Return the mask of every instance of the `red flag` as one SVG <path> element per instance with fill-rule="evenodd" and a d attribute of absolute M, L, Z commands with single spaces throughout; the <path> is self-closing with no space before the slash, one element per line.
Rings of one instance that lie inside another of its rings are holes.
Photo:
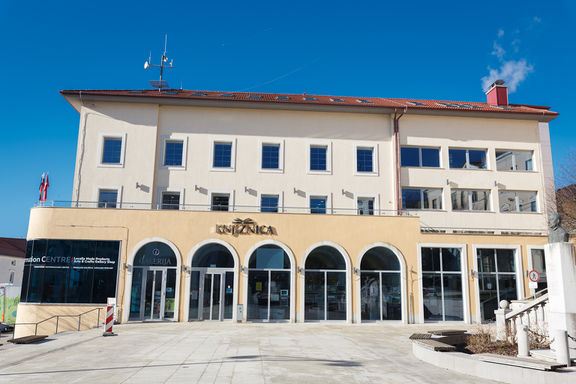
<path fill-rule="evenodd" d="M 43 201 L 44 190 L 45 182 L 45 175 L 43 172 L 41 179 L 41 181 L 39 189 L 39 201 Z"/>
<path fill-rule="evenodd" d="M 43 197 L 42 201 L 47 201 L 47 192 L 49 185 L 49 175 L 47 172 L 46 176 L 43 191 Z"/>

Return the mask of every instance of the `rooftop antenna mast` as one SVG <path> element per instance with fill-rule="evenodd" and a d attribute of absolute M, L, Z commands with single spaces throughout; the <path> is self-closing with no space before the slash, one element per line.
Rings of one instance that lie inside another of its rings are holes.
<path fill-rule="evenodd" d="M 163 74 L 164 68 L 171 69 L 173 68 L 173 60 L 170 60 L 170 64 L 167 64 L 169 59 L 166 55 L 167 45 L 167 34 L 165 34 L 165 42 L 164 51 L 161 58 L 160 65 L 156 65 L 151 63 L 151 53 L 148 60 L 144 65 L 144 69 L 147 69 L 151 67 L 160 67 L 160 80 L 150 80 L 150 85 L 154 88 L 158 88 L 158 91 L 169 88 L 168 84 L 163 78 Z"/>

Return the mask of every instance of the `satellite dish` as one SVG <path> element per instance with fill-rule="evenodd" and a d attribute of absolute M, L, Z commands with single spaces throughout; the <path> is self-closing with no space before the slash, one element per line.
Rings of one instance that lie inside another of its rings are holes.
<path fill-rule="evenodd" d="M 144 69 L 148 69 L 150 65 L 148 61 L 146 61 L 144 65 Z"/>

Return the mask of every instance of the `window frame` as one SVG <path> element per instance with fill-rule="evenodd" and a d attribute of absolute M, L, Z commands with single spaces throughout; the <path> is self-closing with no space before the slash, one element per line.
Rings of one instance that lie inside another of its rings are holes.
<path fill-rule="evenodd" d="M 186 170 L 187 162 L 187 151 L 188 137 L 186 136 L 168 135 L 166 136 L 162 136 L 162 146 L 161 167 L 162 169 L 175 170 Z M 182 157 L 182 163 L 180 166 L 174 165 L 165 165 L 166 159 L 166 144 L 169 142 L 183 142 Z"/>
<path fill-rule="evenodd" d="M 308 143 L 307 148 L 306 160 L 307 174 L 318 175 L 332 175 L 332 141 L 312 141 Z M 311 147 L 326 147 L 326 170 L 311 170 L 311 163 L 310 159 L 311 153 Z"/>
<path fill-rule="evenodd" d="M 98 167 L 105 168 L 123 168 L 125 163 L 125 153 L 126 141 L 127 133 L 99 133 L 98 163 Z M 122 139 L 121 148 L 120 159 L 119 163 L 103 163 L 104 147 L 105 140 L 110 138 L 111 139 Z"/>
<path fill-rule="evenodd" d="M 492 198 L 492 189 L 481 189 L 459 188 L 450 188 L 450 195 L 451 211 L 456 212 L 494 212 Z M 484 210 L 476 210 L 472 209 L 473 203 L 472 198 L 472 194 L 468 194 L 468 204 L 470 209 L 454 209 L 452 202 L 452 192 L 456 191 L 484 192 L 484 191 L 488 192 L 488 209 Z"/>
<path fill-rule="evenodd" d="M 359 176 L 379 176 L 379 171 L 378 166 L 379 162 L 378 149 L 379 147 L 377 143 L 354 143 L 354 175 Z M 372 149 L 372 171 L 366 172 L 358 171 L 358 152 L 357 154 L 358 149 Z"/>
<path fill-rule="evenodd" d="M 407 145 L 401 145 L 400 150 L 400 161 L 401 167 L 406 168 L 419 168 L 438 169 L 442 169 L 442 148 L 440 147 L 429 146 Z M 408 166 L 402 165 L 402 155 L 401 157 L 402 148 L 414 148 L 418 149 L 419 162 L 419 166 Z M 438 149 L 438 166 L 427 166 L 423 165 L 422 149 Z"/>
<path fill-rule="evenodd" d="M 235 172 L 236 168 L 236 138 L 224 137 L 216 137 L 211 139 L 210 154 L 210 171 L 219 172 Z M 230 167 L 215 167 L 214 165 L 215 145 L 217 144 L 231 144 Z"/>
<path fill-rule="evenodd" d="M 499 172 L 530 172 L 528 173 L 536 172 L 535 151 L 530 149 L 508 149 L 496 148 L 494 152 L 495 160 L 495 170 Z M 517 167 L 516 152 L 529 152 L 531 155 L 532 166 L 532 170 L 518 170 Z M 512 165 L 514 169 L 498 169 L 498 165 L 497 152 L 512 152 Z"/>
<path fill-rule="evenodd" d="M 538 191 L 532 191 L 512 190 L 498 189 L 498 204 L 500 213 L 509 214 L 536 214 L 540 213 L 540 205 L 538 199 Z M 519 191 L 521 193 L 534 193 L 535 195 L 536 211 L 520 211 L 520 204 L 518 195 Z M 515 193 L 514 198 L 515 210 L 511 211 L 502 211 L 501 192 Z"/>
<path fill-rule="evenodd" d="M 260 163 L 259 171 L 263 173 L 284 173 L 284 140 L 265 139 L 261 139 L 259 142 L 259 165 Z M 278 168 L 263 168 L 263 147 L 266 145 L 273 145 L 279 147 L 278 156 Z"/>
<path fill-rule="evenodd" d="M 184 210 L 185 208 L 184 197 L 185 189 L 183 188 L 158 187 L 157 204 L 157 209 L 160 210 L 170 210 L 168 209 L 164 209 L 161 207 L 165 204 L 163 204 L 163 197 L 164 193 L 179 193 L 180 197 L 178 206 L 178 210 Z"/>
<path fill-rule="evenodd" d="M 261 213 L 272 213 L 270 212 L 262 212 L 262 196 L 277 196 L 278 198 L 278 209 L 276 213 L 282 213 L 284 212 L 283 201 L 283 192 L 273 191 L 259 191 L 257 195 L 258 201 L 258 212 Z"/>
<path fill-rule="evenodd" d="M 401 190 L 402 210 L 411 210 L 418 211 L 422 210 L 427 211 L 446 211 L 445 207 L 444 194 L 444 187 L 428 187 L 406 186 L 401 186 Z M 404 189 L 416 189 L 420 190 L 420 203 L 422 208 L 404 208 L 404 200 L 402 197 Z M 424 208 L 424 196 L 423 194 L 425 189 L 430 190 L 440 190 L 440 202 L 441 208 Z"/>
<path fill-rule="evenodd" d="M 99 185 L 95 186 L 95 197 L 94 201 L 96 202 L 96 208 L 102 209 L 99 207 L 100 203 L 100 191 L 103 190 L 116 190 L 117 192 L 117 197 L 116 206 L 114 209 L 121 209 L 123 203 L 122 198 L 123 186 L 106 186 Z M 105 208 L 101 208 L 104 209 L 113 209 L 107 207 Z"/>
<path fill-rule="evenodd" d="M 483 171 L 487 171 L 491 170 L 489 159 L 489 152 L 488 148 L 473 148 L 465 147 L 467 148 L 457 147 L 448 147 L 448 169 L 455 170 L 459 169 L 462 170 Z M 462 150 L 466 151 L 466 166 L 461 168 L 454 168 L 450 166 L 450 150 Z M 470 162 L 469 151 L 485 151 L 485 162 L 486 168 L 470 168 Z"/>
<path fill-rule="evenodd" d="M 368 216 L 380 216 L 379 194 L 378 193 L 374 194 L 364 193 L 356 193 L 358 194 L 354 194 L 355 210 L 354 214 L 358 216 L 365 216 L 359 214 L 359 210 L 358 201 L 360 199 L 371 199 L 374 201 L 373 208 L 373 214 L 371 215 L 365 215 Z"/>
<path fill-rule="evenodd" d="M 213 196 L 216 195 L 228 195 L 229 199 L 228 208 L 228 212 L 233 212 L 234 210 L 234 205 L 235 191 L 233 190 L 211 190 L 208 195 L 209 195 L 209 199 L 208 210 L 212 212 L 218 212 L 220 211 L 214 211 L 212 210 L 212 206 Z M 220 212 L 225 212 L 226 211 L 222 211 Z"/>
<path fill-rule="evenodd" d="M 311 200 L 313 198 L 326 198 L 326 204 L 325 211 L 326 209 L 325 215 L 332 214 L 333 214 L 332 199 L 332 194 L 330 193 L 324 193 L 320 192 L 316 193 L 312 192 L 306 194 L 307 202 L 308 206 L 307 210 L 308 214 L 321 215 L 323 214 L 321 213 L 312 213 Z"/>

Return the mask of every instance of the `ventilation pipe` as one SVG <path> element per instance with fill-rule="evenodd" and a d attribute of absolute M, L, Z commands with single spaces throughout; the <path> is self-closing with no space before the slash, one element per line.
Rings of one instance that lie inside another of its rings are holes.
<path fill-rule="evenodd" d="M 402 213 L 401 181 L 400 173 L 401 171 L 400 156 L 400 148 L 399 125 L 399 121 L 402 116 L 406 113 L 408 107 L 404 107 L 404 109 L 399 113 L 397 108 L 394 109 L 393 125 L 394 131 L 394 148 L 395 160 L 394 158 L 395 166 L 395 180 L 396 206 L 397 214 L 399 217 Z"/>

